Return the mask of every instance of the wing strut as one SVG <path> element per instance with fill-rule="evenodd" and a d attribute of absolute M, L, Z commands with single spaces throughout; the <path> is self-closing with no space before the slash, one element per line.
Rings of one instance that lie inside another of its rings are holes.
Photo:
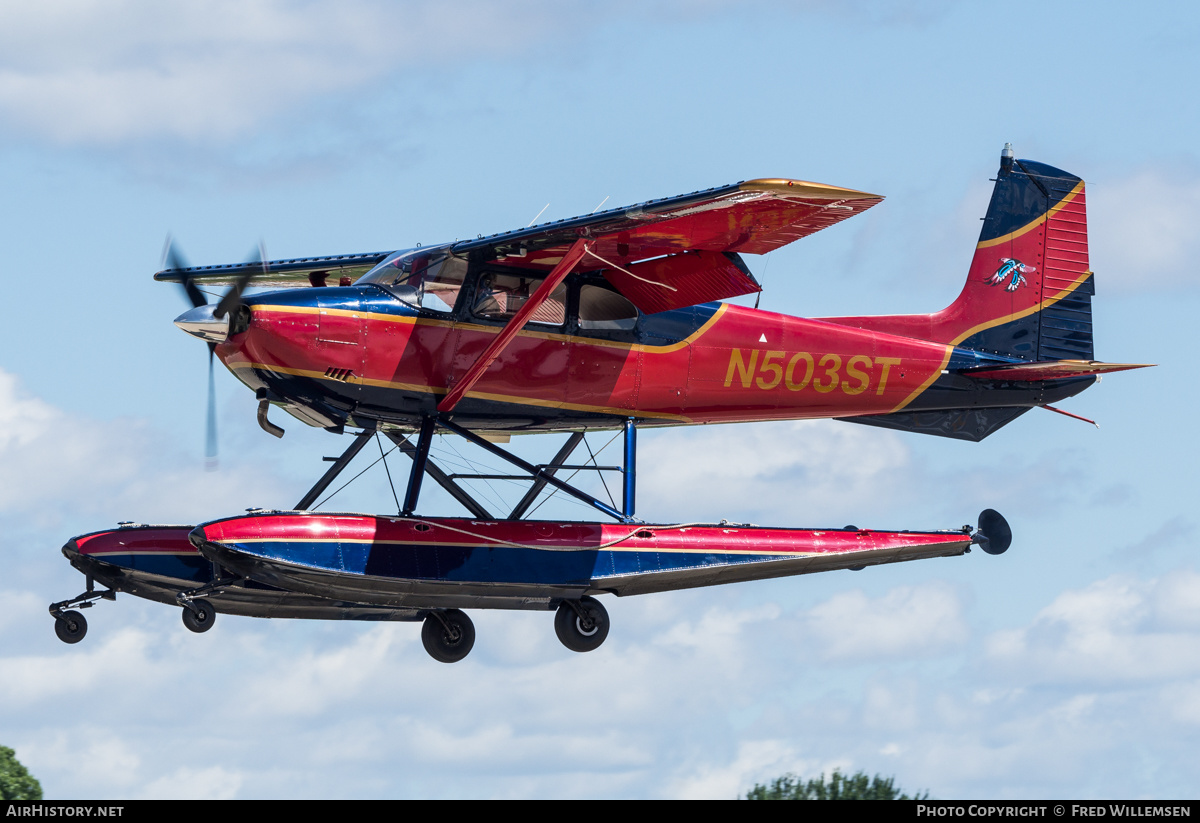
<path fill-rule="evenodd" d="M 450 412 L 529 321 L 535 312 L 573 269 L 586 251 L 585 241 L 581 238 L 574 242 L 567 252 L 542 283 L 479 357 L 437 406 L 438 413 Z"/>

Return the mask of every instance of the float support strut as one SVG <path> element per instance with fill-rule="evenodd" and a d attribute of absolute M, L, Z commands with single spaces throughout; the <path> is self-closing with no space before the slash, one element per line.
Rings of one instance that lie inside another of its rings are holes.
<path fill-rule="evenodd" d="M 425 472 L 448 492 L 476 518 L 486 520 L 494 519 L 490 512 L 464 489 L 452 479 L 432 460 L 426 456 Z M 416 459 L 417 447 L 413 446 L 404 436 L 393 432 L 384 433 L 397 447 L 411 458 Z"/>
<path fill-rule="evenodd" d="M 542 479 L 549 484 L 619 520 L 624 520 L 621 512 L 557 478 L 549 469 L 532 465 L 468 430 L 442 417 L 438 422 L 443 427 L 485 450 L 509 462 L 537 478 Z"/>
<path fill-rule="evenodd" d="M 574 432 L 555 456 L 551 464 L 544 469 L 548 475 L 554 476 L 584 438 L 584 434 L 580 432 Z M 530 488 L 521 500 L 508 516 L 510 520 L 520 519 L 526 512 L 549 481 L 536 476 Z"/>
<path fill-rule="evenodd" d="M 628 520 L 633 518 L 635 510 L 636 456 L 636 432 L 635 421 L 631 418 L 627 418 L 624 425 L 624 466 L 622 471 L 623 486 L 622 514 L 624 519 Z"/>
<path fill-rule="evenodd" d="M 295 510 L 307 510 L 366 444 L 374 433 L 374 428 L 364 428 L 355 438 L 343 454 L 333 464 L 309 491 L 295 506 Z"/>
<path fill-rule="evenodd" d="M 426 470 L 433 435 L 437 425 L 437 418 L 431 415 L 423 418 L 415 452 L 411 455 L 413 462 L 402 510 L 402 516 L 410 516 L 415 509 L 418 501 L 422 480 Z"/>

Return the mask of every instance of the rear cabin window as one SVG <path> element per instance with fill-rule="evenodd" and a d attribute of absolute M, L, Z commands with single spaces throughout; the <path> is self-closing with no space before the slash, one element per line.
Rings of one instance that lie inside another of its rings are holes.
<path fill-rule="evenodd" d="M 635 328 L 638 317 L 638 310 L 631 301 L 616 292 L 602 286 L 584 284 L 580 289 L 578 317 L 578 325 L 581 330 L 631 330 Z"/>

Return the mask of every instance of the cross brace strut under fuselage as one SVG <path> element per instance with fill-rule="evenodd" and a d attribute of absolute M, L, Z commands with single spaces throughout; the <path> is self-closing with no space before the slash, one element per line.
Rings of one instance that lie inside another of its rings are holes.
<path fill-rule="evenodd" d="M 621 511 L 555 476 L 563 468 L 603 470 L 616 467 L 567 466 L 566 462 L 585 437 L 581 432 L 573 432 L 549 464 L 531 464 L 495 444 L 439 415 L 423 417 L 415 446 L 402 434 L 387 431 L 384 435 L 413 460 L 401 514 L 408 517 L 414 513 L 418 502 L 423 478 L 427 474 L 475 517 L 490 520 L 495 519 L 489 511 L 451 476 L 429 459 L 433 435 L 439 427 L 461 437 L 529 474 L 533 482 L 521 500 L 505 519 L 518 520 L 523 518 L 539 495 L 548 484 L 586 503 L 621 522 L 633 522 L 635 506 L 636 428 L 633 418 L 624 422 L 624 465 L 619 469 L 623 477 Z M 296 505 L 296 510 L 307 510 L 376 433 L 374 427 L 360 432 L 343 453 Z"/>

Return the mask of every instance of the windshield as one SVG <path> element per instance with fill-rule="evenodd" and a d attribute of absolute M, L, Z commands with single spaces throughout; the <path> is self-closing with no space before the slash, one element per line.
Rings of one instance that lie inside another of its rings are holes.
<path fill-rule="evenodd" d="M 443 247 L 441 248 L 408 250 L 394 253 L 358 280 L 357 284 L 374 284 L 384 288 L 401 300 L 422 309 L 445 313 L 452 311 L 462 287 L 467 270 L 467 260 L 453 256 Z"/>

